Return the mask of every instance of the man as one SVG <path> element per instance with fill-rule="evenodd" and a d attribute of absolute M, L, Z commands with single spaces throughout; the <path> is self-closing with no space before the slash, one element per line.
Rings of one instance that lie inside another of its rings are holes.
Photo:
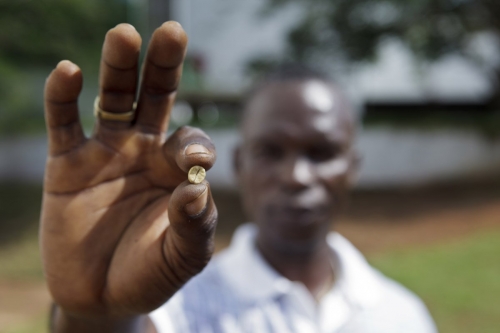
<path fill-rule="evenodd" d="M 242 143 L 235 156 L 235 165 L 246 212 L 254 223 L 239 227 L 229 249 L 216 257 L 200 275 L 194 278 L 165 305 L 151 315 L 159 332 L 435 332 L 435 327 L 423 304 L 412 294 L 370 267 L 359 252 L 342 236 L 329 232 L 344 204 L 345 197 L 355 175 L 358 159 L 353 148 L 355 133 L 355 121 L 348 104 L 339 89 L 322 75 L 301 67 L 292 66 L 282 68 L 268 76 L 253 92 L 246 103 L 242 129 Z"/>
<path fill-rule="evenodd" d="M 182 286 L 203 269 L 212 253 L 216 212 L 207 183 L 191 184 L 185 180 L 187 170 L 196 164 L 210 169 L 216 154 L 208 137 L 198 130 L 184 127 L 165 140 L 164 135 L 180 74 L 187 39 L 179 25 L 168 21 L 153 34 L 146 58 L 137 107 L 133 108 L 137 77 L 137 58 L 141 38 L 130 25 L 119 25 L 108 33 L 104 44 L 100 75 L 101 92 L 96 107 L 98 122 L 92 138 L 84 138 L 77 116 L 76 99 L 81 88 L 81 75 L 76 66 L 68 62 L 61 62 L 46 82 L 46 106 L 50 145 L 43 200 L 41 242 L 48 285 L 56 304 L 52 318 L 52 331 L 60 332 L 434 332 L 435 328 L 424 306 L 415 296 L 369 267 L 360 254 L 338 234 L 329 234 L 356 172 L 357 158 L 352 146 L 355 135 L 355 123 L 347 103 L 338 89 L 320 75 L 304 70 L 282 72 L 270 77 L 253 92 L 246 105 L 242 127 L 243 141 L 235 156 L 235 164 L 246 211 L 255 224 L 244 226 L 238 230 L 230 248 L 215 259 L 201 274 Z"/>

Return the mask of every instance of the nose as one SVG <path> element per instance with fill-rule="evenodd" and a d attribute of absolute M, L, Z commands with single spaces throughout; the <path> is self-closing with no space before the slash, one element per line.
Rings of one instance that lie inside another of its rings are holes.
<path fill-rule="evenodd" d="M 312 167 L 307 159 L 299 157 L 288 160 L 282 171 L 281 178 L 283 185 L 288 189 L 295 190 L 299 190 L 307 187 L 313 182 L 314 178 Z"/>

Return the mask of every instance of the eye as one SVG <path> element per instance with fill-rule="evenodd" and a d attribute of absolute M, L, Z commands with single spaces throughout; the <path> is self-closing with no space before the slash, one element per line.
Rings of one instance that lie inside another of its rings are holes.
<path fill-rule="evenodd" d="M 271 160 L 278 160 L 282 159 L 284 155 L 284 151 L 281 146 L 275 144 L 269 143 L 263 143 L 255 147 L 253 153 L 254 157 L 262 159 Z"/>
<path fill-rule="evenodd" d="M 330 145 L 319 145 L 311 147 L 306 151 L 306 155 L 308 159 L 314 162 L 320 162 L 327 161 L 333 159 L 337 156 L 338 156 L 340 151 L 337 147 Z"/>

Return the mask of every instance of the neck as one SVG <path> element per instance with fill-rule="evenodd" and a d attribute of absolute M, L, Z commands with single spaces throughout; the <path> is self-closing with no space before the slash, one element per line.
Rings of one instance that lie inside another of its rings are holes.
<path fill-rule="evenodd" d="M 334 275 L 332 267 L 332 253 L 325 239 L 306 250 L 298 251 L 288 251 L 284 249 L 278 249 L 272 246 L 273 244 L 269 242 L 265 242 L 260 238 L 257 239 L 257 247 L 264 258 L 273 268 L 283 276 L 292 281 L 301 282 L 317 300 L 326 288 L 333 283 Z"/>

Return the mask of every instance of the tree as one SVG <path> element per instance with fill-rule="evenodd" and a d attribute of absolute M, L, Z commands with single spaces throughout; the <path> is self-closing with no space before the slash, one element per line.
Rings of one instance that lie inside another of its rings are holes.
<path fill-rule="evenodd" d="M 18 0 L 0 0 L 0 61 L 8 66 L 19 67 L 53 66 L 61 59 L 68 58 L 77 61 L 89 62 L 88 57 L 99 58 L 102 37 L 109 28 L 124 20 L 125 16 L 125 6 L 115 1 L 79 0 L 50 0 L 40 1 Z"/>
<path fill-rule="evenodd" d="M 126 20 L 126 7 L 124 1 L 74 0 L 0 0 L 0 135 L 22 131 L 40 130 L 43 126 L 41 89 L 43 85 L 39 78 L 45 76 L 61 59 L 69 59 L 78 64 L 87 72 L 97 72 L 103 38 L 108 29 Z M 34 85 L 41 88 L 34 89 Z"/>
<path fill-rule="evenodd" d="M 288 34 L 289 56 L 292 60 L 308 62 L 317 55 L 337 55 L 354 62 L 374 59 L 379 45 L 388 38 L 396 38 L 400 40 L 421 59 L 434 60 L 449 54 L 460 54 L 470 58 L 475 58 L 470 46 L 471 40 L 480 33 L 488 33 L 498 42 L 500 38 L 500 1 L 496 0 L 269 0 L 269 10 L 274 10 L 293 3 L 301 5 L 303 9 L 303 16 Z M 500 66 L 495 67 L 493 79 L 496 85 L 500 102 Z"/>

